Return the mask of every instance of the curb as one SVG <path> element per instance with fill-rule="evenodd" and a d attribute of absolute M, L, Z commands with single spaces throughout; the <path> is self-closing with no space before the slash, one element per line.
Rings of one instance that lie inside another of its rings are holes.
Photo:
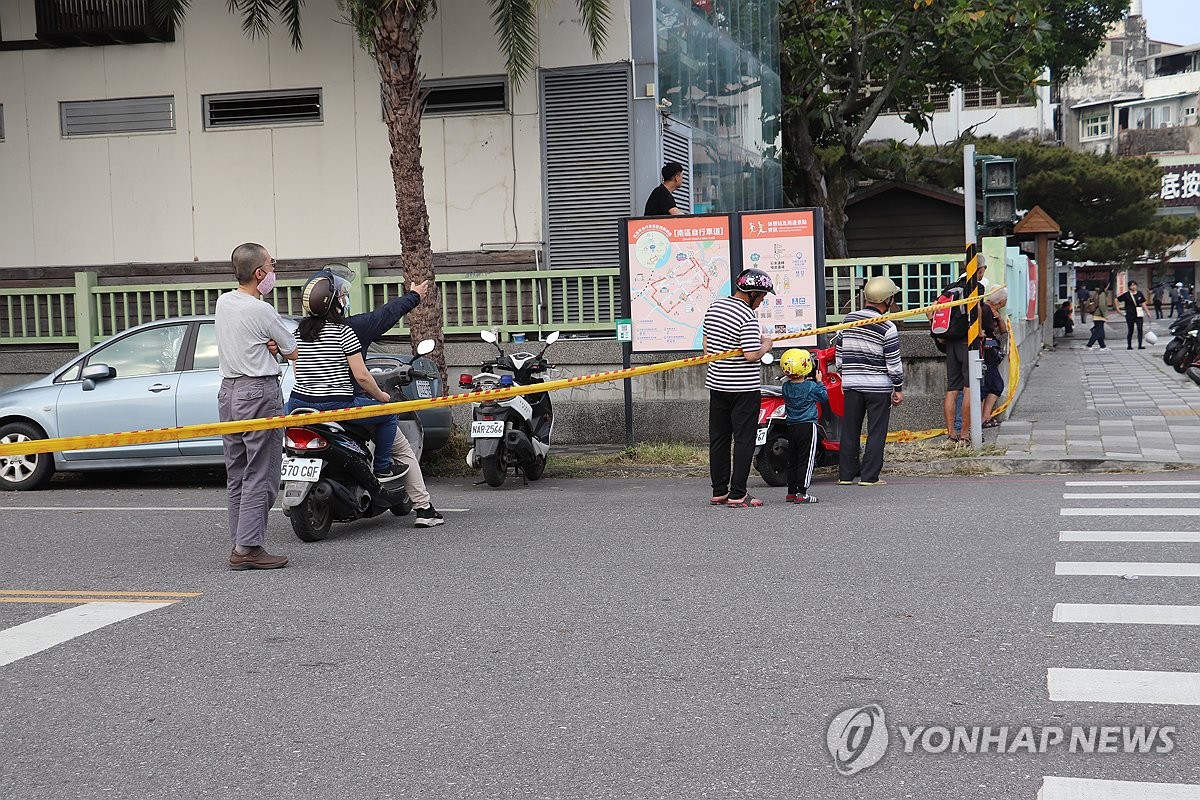
<path fill-rule="evenodd" d="M 902 475 L 941 475 L 965 473 L 1004 474 L 1073 474 L 1163 472 L 1197 468 L 1200 464 L 1189 462 L 1174 462 L 1083 458 L 1048 459 L 1042 458 L 1016 458 L 1005 456 L 971 457 L 933 461 L 918 465 L 898 464 L 889 472 Z"/>

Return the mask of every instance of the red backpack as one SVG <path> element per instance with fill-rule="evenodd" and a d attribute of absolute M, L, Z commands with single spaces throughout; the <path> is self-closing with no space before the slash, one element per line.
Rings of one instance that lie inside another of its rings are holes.
<path fill-rule="evenodd" d="M 963 305 L 936 310 L 932 316 L 930 331 L 932 336 L 936 339 L 945 340 L 957 340 L 966 338 L 969 327 L 968 315 Z M 960 282 L 946 288 L 936 301 L 940 304 L 963 299 L 964 287 Z"/>

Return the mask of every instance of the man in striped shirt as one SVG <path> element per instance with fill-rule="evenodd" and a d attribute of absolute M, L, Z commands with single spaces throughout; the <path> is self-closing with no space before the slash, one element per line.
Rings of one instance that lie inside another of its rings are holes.
<path fill-rule="evenodd" d="M 900 356 L 898 330 L 893 322 L 879 321 L 840 331 L 834 338 L 840 365 L 844 399 L 844 414 L 841 429 L 839 475 L 838 485 L 850 485 L 857 476 L 862 487 L 886 484 L 880 478 L 891 407 L 901 404 L 903 396 L 904 371 Z M 889 277 L 877 276 L 867 281 L 863 291 L 866 307 L 845 316 L 844 322 L 849 323 L 882 316 L 895 308 L 894 295 L 900 290 Z M 867 442 L 860 461 L 860 435 L 865 416 L 867 423 Z"/>
<path fill-rule="evenodd" d="M 712 504 L 734 507 L 762 506 L 763 502 L 748 495 L 746 485 L 754 453 L 761 384 L 760 359 L 773 348 L 772 340 L 762 334 L 755 311 L 774 290 L 770 275 L 760 270 L 747 268 L 736 279 L 734 293 L 713 302 L 706 312 L 703 322 L 705 354 L 741 349 L 741 355 L 709 363 L 705 383 L 710 392 L 709 426 L 710 444 L 710 473 L 712 485 Z"/>

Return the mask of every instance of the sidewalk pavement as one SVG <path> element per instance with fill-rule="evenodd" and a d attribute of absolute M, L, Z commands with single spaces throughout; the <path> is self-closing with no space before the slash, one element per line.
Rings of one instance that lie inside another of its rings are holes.
<path fill-rule="evenodd" d="M 985 443 L 992 442 L 1008 451 L 1002 460 L 1061 461 L 1060 470 L 1072 464 L 1085 469 L 1158 469 L 1200 464 L 1200 387 L 1162 362 L 1162 353 L 1169 338 L 1162 320 L 1155 327 L 1160 341 L 1141 350 L 1126 350 L 1124 322 L 1107 325 L 1109 350 L 1085 349 L 1088 333 L 1078 326 L 1073 336 L 1057 339 L 1055 349 L 1042 351 L 1016 402 L 1010 418 L 997 428 L 985 430 Z"/>

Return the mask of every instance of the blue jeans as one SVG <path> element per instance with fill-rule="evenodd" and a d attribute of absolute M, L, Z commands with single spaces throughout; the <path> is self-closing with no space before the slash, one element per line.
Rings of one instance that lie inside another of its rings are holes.
<path fill-rule="evenodd" d="M 352 420 L 355 423 L 373 429 L 373 437 L 375 445 L 373 469 L 378 473 L 390 468 L 392 462 L 391 451 L 397 432 L 397 415 L 386 415 L 372 418 Z M 284 411 L 290 414 L 297 408 L 310 408 L 320 411 L 336 410 L 351 407 L 344 401 L 315 401 L 290 398 Z M 373 398 L 355 398 L 354 406 L 364 406 L 378 404 Z"/>

